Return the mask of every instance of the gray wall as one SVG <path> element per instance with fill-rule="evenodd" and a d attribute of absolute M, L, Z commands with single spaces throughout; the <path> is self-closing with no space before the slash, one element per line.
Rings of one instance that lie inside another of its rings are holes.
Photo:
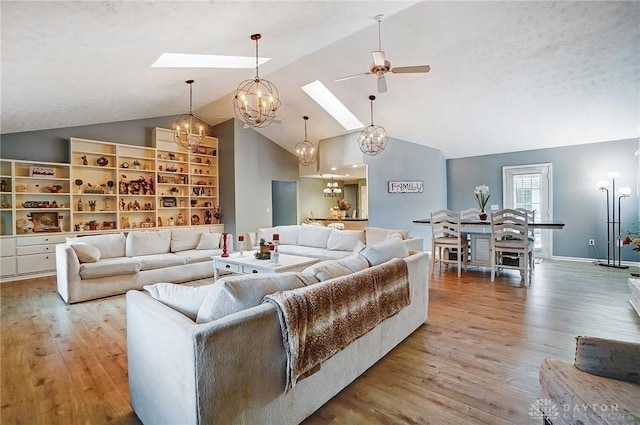
<path fill-rule="evenodd" d="M 220 204 L 225 230 L 236 235 L 255 230 L 259 227 L 270 227 L 272 223 L 271 184 L 272 180 L 291 181 L 298 181 L 298 163 L 294 155 L 250 128 L 245 129 L 240 121 L 233 119 L 213 128 L 212 134 L 224 142 L 225 151 L 221 150 L 221 158 L 225 158 L 220 170 L 221 190 L 225 192 Z M 225 211 L 233 211 L 233 215 L 225 215 Z M 226 163 L 231 160 L 233 164 Z M 228 193 L 232 191 L 233 197 Z M 233 175 L 233 179 L 227 177 Z"/>
<path fill-rule="evenodd" d="M 447 207 L 446 161 L 441 151 L 428 147 L 392 138 L 390 138 L 384 151 L 374 157 L 367 157 L 368 171 L 369 226 L 402 229 L 408 229 L 411 235 L 424 237 L 424 248 L 430 250 L 431 231 L 429 226 L 413 224 L 413 220 L 429 217 L 431 211 Z M 388 181 L 424 181 L 424 192 L 407 194 L 387 193 Z"/>
<path fill-rule="evenodd" d="M 55 129 L 18 133 L 12 133 L 0 135 L 0 157 L 4 159 L 16 159 L 30 161 L 69 163 L 70 159 L 69 139 L 72 137 L 119 143 L 140 146 L 152 147 L 152 129 L 155 127 L 170 128 L 178 116 L 168 116 L 145 119 Z"/>
<path fill-rule="evenodd" d="M 629 229 L 633 224 L 638 225 L 638 172 L 638 159 L 635 155 L 638 145 L 638 139 L 624 140 L 474 157 L 447 160 L 447 204 L 449 209 L 460 210 L 476 206 L 473 191 L 476 185 L 486 184 L 490 187 L 491 197 L 489 204 L 499 204 L 502 208 L 502 167 L 542 163 L 551 163 L 553 180 L 553 218 L 565 222 L 565 228 L 553 233 L 553 256 L 593 258 L 593 251 L 587 244 L 588 239 L 595 238 L 597 257 L 606 258 L 606 194 L 596 189 L 597 181 L 605 179 L 609 171 L 615 170 L 621 172 L 621 178 L 616 181 L 616 189 L 622 186 L 630 186 L 633 190 L 630 198 L 621 201 L 622 229 Z M 627 247 L 622 247 L 622 261 L 640 261 L 640 254 Z"/>

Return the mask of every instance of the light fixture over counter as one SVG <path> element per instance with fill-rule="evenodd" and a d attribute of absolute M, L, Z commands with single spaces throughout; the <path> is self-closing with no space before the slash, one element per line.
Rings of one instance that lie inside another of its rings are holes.
<path fill-rule="evenodd" d="M 256 75 L 254 79 L 249 79 L 242 82 L 235 91 L 233 99 L 234 112 L 237 118 L 251 127 L 260 128 L 269 126 L 277 116 L 277 112 L 281 104 L 277 88 L 272 83 L 267 80 L 259 78 L 258 70 L 259 66 L 258 61 L 258 41 L 262 36 L 259 34 L 254 34 L 249 37 L 256 42 Z"/>
<path fill-rule="evenodd" d="M 323 191 L 324 196 L 327 197 L 337 197 L 342 196 L 342 190 L 339 186 L 337 182 L 334 181 L 332 177 L 330 182 L 327 182 L 326 186 Z"/>
<path fill-rule="evenodd" d="M 189 113 L 181 116 L 174 125 L 174 137 L 175 141 L 178 145 L 190 150 L 202 143 L 206 134 L 207 124 L 201 119 L 196 116 L 192 113 L 192 86 L 195 80 L 187 80 L 186 82 L 189 86 L 190 97 L 189 98 Z"/>

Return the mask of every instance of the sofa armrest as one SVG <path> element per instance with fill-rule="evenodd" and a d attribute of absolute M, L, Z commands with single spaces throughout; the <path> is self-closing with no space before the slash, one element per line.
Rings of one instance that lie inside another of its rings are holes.
<path fill-rule="evenodd" d="M 417 251 L 424 251 L 423 242 L 423 238 L 421 237 L 411 237 L 409 238 L 404 240 L 405 246 L 406 244 L 407 249 Z"/>
<path fill-rule="evenodd" d="M 576 344 L 575 367 L 582 371 L 598 376 L 631 382 L 640 384 L 640 343 L 627 342 L 601 338 L 580 336 L 576 338 Z"/>
<path fill-rule="evenodd" d="M 80 271 L 80 262 L 74 249 L 70 245 L 64 244 L 56 244 L 56 269 L 57 291 L 66 303 L 73 302 L 75 293 L 77 290 L 77 286 L 81 284 Z"/>

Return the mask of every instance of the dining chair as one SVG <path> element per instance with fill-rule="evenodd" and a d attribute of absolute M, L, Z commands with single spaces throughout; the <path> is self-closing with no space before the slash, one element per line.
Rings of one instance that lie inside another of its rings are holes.
<path fill-rule="evenodd" d="M 532 270 L 533 258 L 533 243 L 529 239 L 528 217 L 527 213 L 513 209 L 503 209 L 491 213 L 491 281 L 494 282 L 496 271 L 503 269 L 513 269 L 520 270 L 526 286 L 529 285 Z"/>
<path fill-rule="evenodd" d="M 530 228 L 528 236 L 529 241 L 532 245 L 532 252 L 531 259 L 532 257 L 531 265 L 531 269 L 535 269 L 535 230 Z M 525 213 L 527 217 L 528 224 L 533 223 L 535 218 L 535 210 L 530 210 L 523 208 L 515 208 L 515 210 Z"/>
<path fill-rule="evenodd" d="M 436 262 L 442 270 L 442 265 L 456 264 L 458 269 L 458 277 L 461 277 L 461 269 L 463 264 L 466 272 L 468 261 L 468 242 L 466 237 L 461 234 L 460 216 L 460 212 L 443 209 L 431 213 L 432 239 L 432 274 L 434 274 Z"/>

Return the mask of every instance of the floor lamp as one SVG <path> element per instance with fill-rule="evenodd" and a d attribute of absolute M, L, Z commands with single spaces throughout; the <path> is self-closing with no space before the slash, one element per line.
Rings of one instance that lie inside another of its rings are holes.
<path fill-rule="evenodd" d="M 607 263 L 598 262 L 598 264 L 603 266 L 628 269 L 628 266 L 622 266 L 620 263 L 620 244 L 619 240 L 621 235 L 620 206 L 620 198 L 629 196 L 630 188 L 620 188 L 623 189 L 629 189 L 629 191 L 626 195 L 620 194 L 621 195 L 618 199 L 618 220 L 616 220 L 615 199 L 615 180 L 620 177 L 620 172 L 613 171 L 608 173 L 608 178 L 612 179 L 611 204 L 609 198 L 608 182 L 604 180 L 598 182 L 598 189 L 606 192 L 607 204 Z M 612 237 L 618 246 L 618 264 L 616 264 L 616 246 L 612 242 Z M 618 226 L 618 234 L 616 240 L 616 223 Z"/>

